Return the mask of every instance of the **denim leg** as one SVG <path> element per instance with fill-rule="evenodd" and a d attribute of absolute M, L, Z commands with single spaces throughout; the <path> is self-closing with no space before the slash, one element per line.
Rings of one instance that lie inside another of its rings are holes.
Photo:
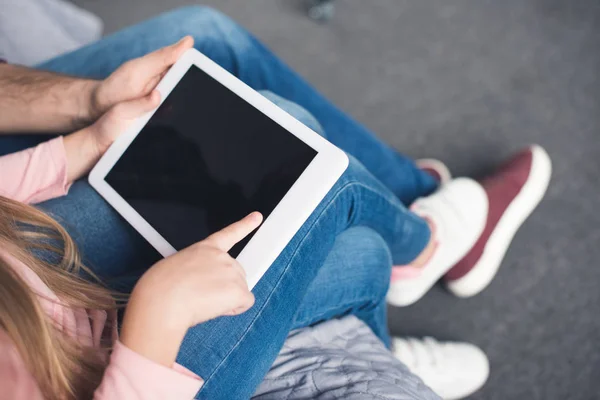
<path fill-rule="evenodd" d="M 67 196 L 57 198 L 38 204 L 38 208 L 46 212 L 57 220 L 67 231 L 76 243 L 87 266 L 107 284 L 113 289 L 128 293 L 145 270 L 161 258 L 160 254 L 127 223 L 89 184 L 86 180 L 79 180 L 72 185 Z"/>
<path fill-rule="evenodd" d="M 322 266 L 309 286 L 302 302 L 294 318 L 293 329 L 308 326 L 347 314 L 355 315 L 369 326 L 388 348 L 391 342 L 388 330 L 386 296 L 389 287 L 392 263 L 390 251 L 382 237 L 371 229 L 359 226 L 344 231 L 336 239 L 333 247 Z"/>
<path fill-rule="evenodd" d="M 195 39 L 195 47 L 256 90 L 269 90 L 307 109 L 321 124 L 328 133 L 329 140 L 348 153 L 353 155 L 407 205 L 416 198 L 431 193 L 437 185 L 432 177 L 418 169 L 412 160 L 400 154 L 377 138 L 374 134 L 340 110 L 308 84 L 240 25 L 221 13 L 207 7 L 191 6 L 174 10 L 111 35 L 100 41 L 42 64 L 40 68 L 65 73 L 96 78 L 104 78 L 126 61 L 172 43 L 186 35 L 192 35 Z"/>
<path fill-rule="evenodd" d="M 266 373 L 294 324 L 296 314 L 305 300 L 308 289 L 317 276 L 339 235 L 351 227 L 363 226 L 372 229 L 384 240 L 390 251 L 391 259 L 395 264 L 406 264 L 413 260 L 423 249 L 429 240 L 430 232 L 426 223 L 406 209 L 397 198 L 375 178 L 355 159 L 351 157 L 349 167 L 259 282 L 253 290 L 256 301 L 254 306 L 247 312 L 239 316 L 218 318 L 189 329 L 181 347 L 178 362 L 204 378 L 205 383 L 199 394 L 199 398 L 216 399 L 249 398 Z M 350 304 L 349 309 L 338 309 L 335 314 L 342 315 L 359 307 Z M 306 323 L 316 322 L 323 316 L 317 315 L 317 319 Z"/>
<path fill-rule="evenodd" d="M 365 322 L 382 341 L 387 346 L 391 345 L 387 325 L 387 308 L 385 300 L 390 281 L 392 262 L 390 252 L 384 240 L 374 231 L 365 227 L 356 227 L 343 232 L 337 239 L 331 252 L 309 287 L 295 318 L 293 329 L 307 326 L 347 314 L 353 314 Z M 316 119 L 300 106 L 267 91 L 261 91 L 261 94 L 298 119 L 307 126 L 325 138 L 326 134 Z"/>

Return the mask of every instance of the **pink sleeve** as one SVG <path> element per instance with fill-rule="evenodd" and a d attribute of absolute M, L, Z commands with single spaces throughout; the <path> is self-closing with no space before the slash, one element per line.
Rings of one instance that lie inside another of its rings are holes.
<path fill-rule="evenodd" d="M 66 194 L 69 187 L 67 180 L 67 161 L 62 136 L 51 140 L 29 149 L 0 157 L 0 195 L 15 200 L 26 203 L 36 203 Z"/>
<path fill-rule="evenodd" d="M 100 386 L 95 392 L 94 400 L 169 400 L 192 399 L 200 389 L 203 383 L 201 379 L 190 371 L 177 364 L 171 369 L 155 363 L 134 352 L 117 341 L 114 350 Z M 0 389 L 0 400 L 43 400 L 44 398 L 34 378 L 26 368 L 20 355 L 6 332 L 0 329 Z"/>
<path fill-rule="evenodd" d="M 29 372 L 23 362 L 17 350 L 5 331 L 0 330 L 0 389 L 0 400 L 43 400 L 42 394 L 34 378 Z"/>
<path fill-rule="evenodd" d="M 182 366 L 176 365 L 172 369 L 153 362 L 145 358 L 117 341 L 111 356 L 111 359 L 100 386 L 95 393 L 94 400 L 113 400 L 117 399 L 140 400 L 164 400 L 193 399 L 202 386 L 203 382 L 200 378 Z"/>

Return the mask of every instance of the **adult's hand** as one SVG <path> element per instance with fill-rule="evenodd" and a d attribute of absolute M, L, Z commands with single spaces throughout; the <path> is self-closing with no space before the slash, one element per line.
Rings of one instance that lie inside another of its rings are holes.
<path fill-rule="evenodd" d="M 113 142 L 127 129 L 133 120 L 156 107 L 160 101 L 160 95 L 155 89 L 156 85 L 168 70 L 179 58 L 185 51 L 193 46 L 193 39 L 188 35 L 175 44 L 160 49 L 145 56 L 130 61 L 124 64 L 105 80 L 96 84 L 91 96 L 90 104 L 93 110 L 88 113 L 90 120 L 95 121 L 91 125 L 65 137 L 64 141 L 68 164 L 68 178 L 71 182 L 85 175 L 99 159 Z"/>
<path fill-rule="evenodd" d="M 150 94 L 167 71 L 181 56 L 187 50 L 193 47 L 194 41 L 191 36 L 186 36 L 176 43 L 125 63 L 104 80 L 98 83 L 92 92 L 90 100 L 90 116 L 93 121 L 117 104 L 141 98 Z"/>

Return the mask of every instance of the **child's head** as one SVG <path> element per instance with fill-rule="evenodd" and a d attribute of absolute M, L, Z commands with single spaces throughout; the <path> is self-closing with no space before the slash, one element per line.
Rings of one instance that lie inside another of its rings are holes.
<path fill-rule="evenodd" d="M 110 292 L 98 284 L 89 283 L 79 276 L 80 270 L 94 276 L 81 262 L 76 246 L 65 230 L 53 219 L 36 208 L 13 201 L 0 196 L 0 328 L 6 332 L 20 354 L 27 368 L 36 380 L 46 399 L 72 399 L 91 398 L 95 388 L 99 385 L 106 363 L 101 350 L 84 347 L 75 340 L 61 332 L 43 309 L 35 294 L 9 263 L 22 262 L 36 273 L 41 279 L 58 297 L 63 306 L 105 310 L 116 308 Z M 57 259 L 57 264 L 49 263 L 46 259 Z M 39 257 L 43 254 L 51 257 Z"/>

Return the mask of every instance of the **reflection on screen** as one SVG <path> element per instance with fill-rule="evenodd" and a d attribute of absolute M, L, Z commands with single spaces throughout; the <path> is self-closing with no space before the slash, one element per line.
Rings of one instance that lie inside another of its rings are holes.
<path fill-rule="evenodd" d="M 317 152 L 198 68 L 193 65 L 108 174 L 106 180 L 127 202 L 178 251 L 254 211 L 259 211 L 267 217 L 317 154 Z M 233 256 L 237 256 L 249 238 L 230 251 Z"/>

